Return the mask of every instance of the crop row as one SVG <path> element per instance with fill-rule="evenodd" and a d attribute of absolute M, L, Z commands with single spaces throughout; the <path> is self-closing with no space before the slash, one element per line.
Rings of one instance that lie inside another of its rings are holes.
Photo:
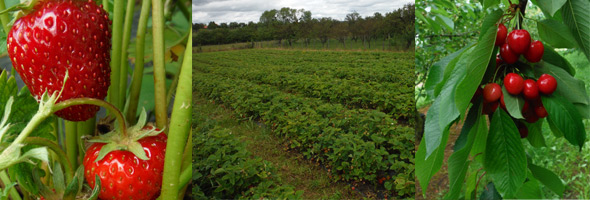
<path fill-rule="evenodd" d="M 276 170 L 271 163 L 264 161 L 260 158 L 252 158 L 250 153 L 246 149 L 245 144 L 235 137 L 228 129 L 224 129 L 218 126 L 215 121 L 199 115 L 198 111 L 193 113 L 198 115 L 194 119 L 196 133 L 193 137 L 193 158 L 197 160 L 193 165 L 193 194 L 195 199 L 258 199 L 265 198 L 288 199 L 300 199 L 302 191 L 296 192 L 292 186 L 282 185 L 280 179 L 276 174 Z"/>
<path fill-rule="evenodd" d="M 223 76 L 248 80 L 255 83 L 273 85 L 284 91 L 297 93 L 309 97 L 316 97 L 331 103 L 339 103 L 349 107 L 371 109 L 376 109 L 389 114 L 398 119 L 409 119 L 413 116 L 414 100 L 414 82 L 397 82 L 393 83 L 389 82 L 382 83 L 376 82 L 363 82 L 359 80 L 335 79 L 328 76 L 284 73 L 265 69 L 255 69 L 235 67 L 212 67 L 207 67 L 205 71 Z"/>
<path fill-rule="evenodd" d="M 286 138 L 290 147 L 296 149 L 309 159 L 316 160 L 329 168 L 335 177 L 345 180 L 377 182 L 377 178 L 390 175 L 392 179 L 384 183 L 385 188 L 389 190 L 395 189 L 396 195 L 408 197 L 414 195 L 414 129 L 406 126 L 401 126 L 387 114 L 376 110 L 356 109 L 348 109 L 339 104 L 330 104 L 316 98 L 309 98 L 282 92 L 273 86 L 262 84 L 257 84 L 244 80 L 231 78 L 209 73 L 195 72 L 193 81 L 195 91 L 200 95 L 224 104 L 232 108 L 238 116 L 259 120 L 272 128 L 274 133 Z"/>
<path fill-rule="evenodd" d="M 252 69 L 264 69 L 270 71 L 275 71 L 289 73 L 300 73 L 310 75 L 318 74 L 341 79 L 358 79 L 367 82 L 408 82 L 414 85 L 414 67 L 412 58 L 404 60 L 389 58 L 380 58 L 383 60 L 372 60 L 364 62 L 347 62 L 344 60 L 338 60 L 330 62 L 320 61 L 316 61 L 316 56 L 320 57 L 327 52 L 317 52 L 317 54 L 300 57 L 293 56 L 299 53 L 296 51 L 285 51 L 289 54 L 275 56 L 273 52 L 266 55 L 258 55 L 258 51 L 247 52 L 256 54 L 245 57 L 239 51 L 233 51 L 231 52 L 222 52 L 198 54 L 193 58 L 197 67 L 207 64 L 218 67 L 238 67 Z M 343 54 L 335 57 L 340 57 L 348 54 L 351 58 L 358 57 L 363 58 L 366 56 L 353 55 L 349 55 L 351 53 L 340 53 Z M 308 62 L 301 62 L 301 60 L 309 60 Z"/>

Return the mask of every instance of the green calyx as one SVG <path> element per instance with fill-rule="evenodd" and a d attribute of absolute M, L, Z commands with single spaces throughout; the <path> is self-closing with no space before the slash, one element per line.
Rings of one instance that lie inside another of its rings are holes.
<path fill-rule="evenodd" d="M 107 143 L 101 149 L 97 158 L 94 162 L 100 161 L 109 153 L 115 151 L 127 151 L 131 152 L 140 159 L 145 160 L 149 159 L 146 155 L 141 144 L 137 141 L 143 138 L 158 135 L 164 131 L 162 130 L 157 130 L 154 126 L 146 127 L 145 128 L 147 117 L 145 109 L 143 109 L 137 124 L 131 127 L 127 128 L 125 135 L 120 126 L 116 125 L 114 130 L 106 134 L 98 136 L 89 140 L 89 142 L 98 143 Z"/>

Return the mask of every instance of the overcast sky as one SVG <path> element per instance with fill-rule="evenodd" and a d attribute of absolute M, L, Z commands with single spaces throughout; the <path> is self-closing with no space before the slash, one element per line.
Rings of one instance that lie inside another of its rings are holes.
<path fill-rule="evenodd" d="M 312 18 L 331 17 L 339 20 L 343 20 L 347 14 L 356 11 L 362 16 L 372 15 L 376 12 L 384 13 L 389 12 L 401 7 L 406 4 L 415 2 L 412 0 L 313 0 L 309 1 L 295 0 L 192 0 L 192 18 L 193 23 L 208 23 L 213 20 L 218 24 L 222 23 L 237 22 L 242 22 L 246 23 L 250 21 L 258 22 L 261 15 L 265 10 L 279 9 L 283 7 L 288 7 L 298 9 L 304 9 L 312 12 Z"/>

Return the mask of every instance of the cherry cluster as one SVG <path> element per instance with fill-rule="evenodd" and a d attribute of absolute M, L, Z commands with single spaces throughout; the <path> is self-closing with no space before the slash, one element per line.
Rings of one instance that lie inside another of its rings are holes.
<path fill-rule="evenodd" d="M 528 31 L 522 29 L 513 31 L 507 35 L 507 28 L 502 24 L 498 25 L 495 46 L 501 46 L 500 53 L 496 58 L 496 69 L 498 70 L 502 67 L 504 67 L 502 71 L 508 71 L 510 66 L 512 72 L 505 75 L 501 83 L 509 94 L 525 100 L 525 102 L 521 111 L 524 120 L 518 120 L 513 118 L 519 130 L 521 138 L 528 137 L 528 129 L 524 122 L 535 123 L 541 118 L 548 116 L 548 114 L 542 103 L 540 95 L 550 95 L 557 89 L 557 82 L 555 78 L 548 74 L 542 74 L 536 81 L 530 77 L 526 79 L 513 71 L 517 71 L 517 67 L 510 65 L 517 62 L 520 55 L 524 55 L 527 61 L 534 63 L 540 61 L 543 55 L 544 48 L 541 41 L 531 41 Z M 495 82 L 495 76 L 491 83 L 486 83 L 484 88 L 478 87 L 472 99 L 473 103 L 478 96 L 483 96 L 483 103 L 482 114 L 487 115 L 492 115 L 499 106 L 507 112 L 501 85 Z"/>
<path fill-rule="evenodd" d="M 542 42 L 537 40 L 531 41 L 530 35 L 528 31 L 523 29 L 514 30 L 508 34 L 507 33 L 508 30 L 504 24 L 499 24 L 496 37 L 495 45 L 500 47 L 500 53 L 502 60 L 508 64 L 512 64 L 517 62 L 520 55 L 524 55 L 524 56 L 529 62 L 534 63 L 539 62 L 541 59 L 544 51 L 544 47 Z"/>

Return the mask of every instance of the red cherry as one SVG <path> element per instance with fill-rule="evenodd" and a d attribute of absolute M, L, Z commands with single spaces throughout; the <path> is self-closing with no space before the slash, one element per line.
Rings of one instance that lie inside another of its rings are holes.
<path fill-rule="evenodd" d="M 499 52 L 496 57 L 496 69 L 497 69 L 503 64 L 503 60 L 501 58 Z"/>
<path fill-rule="evenodd" d="M 529 49 L 524 53 L 524 57 L 530 62 L 535 63 L 540 61 L 543 55 L 544 49 L 542 42 L 537 40 L 538 41 L 533 41 L 530 45 Z"/>
<path fill-rule="evenodd" d="M 521 138 L 526 138 L 528 135 L 528 129 L 525 124 L 519 121 L 517 124 L 517 125 L 519 132 Z"/>
<path fill-rule="evenodd" d="M 539 119 L 539 117 L 531 111 L 529 109 L 530 114 L 526 117 L 525 118 L 526 121 L 530 123 L 534 123 L 538 121 Z"/>
<path fill-rule="evenodd" d="M 536 104 L 534 108 L 534 111 L 537 117 L 538 116 L 540 118 L 545 118 L 548 114 L 546 110 L 541 102 L 540 102 Z"/>
<path fill-rule="evenodd" d="M 529 100 L 533 100 L 538 98 L 539 96 L 539 90 L 535 81 L 531 79 L 528 79 L 524 81 L 524 86 L 523 93 L 525 98 Z"/>
<path fill-rule="evenodd" d="M 486 85 L 483 90 L 483 96 L 485 101 L 488 102 L 497 102 L 502 94 L 501 87 L 496 83 L 490 83 Z"/>
<path fill-rule="evenodd" d="M 477 98 L 483 94 L 483 89 L 480 87 L 478 87 L 472 98 L 470 102 L 473 103 L 474 103 L 474 102 Z"/>
<path fill-rule="evenodd" d="M 557 85 L 556 79 L 552 76 L 548 74 L 542 74 L 538 80 L 537 83 L 538 88 L 541 93 L 548 95 L 552 94 L 556 89 Z"/>
<path fill-rule="evenodd" d="M 500 46 L 504 44 L 507 36 L 507 29 L 505 25 L 503 24 L 499 24 L 497 30 L 497 34 L 495 44 L 495 46 Z"/>
<path fill-rule="evenodd" d="M 522 111 L 524 114 L 529 108 L 529 102 L 527 101 L 525 101 L 523 106 Z"/>
<path fill-rule="evenodd" d="M 524 87 L 524 79 L 519 75 L 515 73 L 510 73 L 506 75 L 504 79 L 504 86 L 508 92 L 509 93 L 513 95 L 517 95 L 521 93 Z"/>
<path fill-rule="evenodd" d="M 500 54 L 502 58 L 503 61 L 508 64 L 512 64 L 518 61 L 518 54 L 513 53 L 513 52 L 507 43 L 506 43 L 502 45 L 500 49 Z"/>
<path fill-rule="evenodd" d="M 499 106 L 499 102 L 497 101 L 493 102 L 489 102 L 489 103 L 484 102 L 482 109 L 482 113 L 485 115 L 489 115 L 493 114 L 498 107 Z"/>
<path fill-rule="evenodd" d="M 531 39 L 529 32 L 523 29 L 519 29 L 521 30 L 514 30 L 508 34 L 507 41 L 508 45 L 509 45 L 512 52 L 518 55 L 525 53 L 528 49 L 530 47 Z"/>

